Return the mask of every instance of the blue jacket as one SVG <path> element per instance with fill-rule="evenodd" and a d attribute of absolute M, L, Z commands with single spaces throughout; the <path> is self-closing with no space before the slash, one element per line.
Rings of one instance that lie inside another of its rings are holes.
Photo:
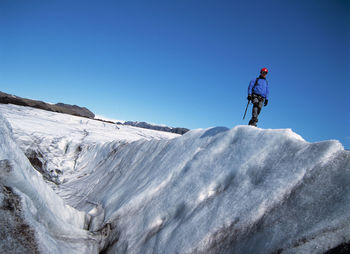
<path fill-rule="evenodd" d="M 248 90 L 248 94 L 250 94 L 250 95 L 254 93 L 255 94 L 260 95 L 266 99 L 268 100 L 269 92 L 268 84 L 267 80 L 263 78 L 259 78 L 256 86 L 254 87 L 255 81 L 256 83 L 256 79 L 252 80 L 249 85 Z M 253 91 L 253 86 L 254 88 L 254 90 Z"/>

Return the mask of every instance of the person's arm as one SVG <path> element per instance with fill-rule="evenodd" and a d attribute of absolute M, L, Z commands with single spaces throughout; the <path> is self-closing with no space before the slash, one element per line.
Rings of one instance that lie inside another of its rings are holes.
<path fill-rule="evenodd" d="M 253 80 L 252 80 L 249 85 L 248 88 L 248 96 L 252 94 L 252 89 L 254 85 L 255 81 Z"/>
<path fill-rule="evenodd" d="M 268 103 L 269 89 L 267 81 L 266 82 L 266 95 L 264 103 L 264 106 L 267 106 Z"/>
<path fill-rule="evenodd" d="M 269 96 L 269 87 L 267 81 L 266 82 L 266 100 L 268 100 Z"/>

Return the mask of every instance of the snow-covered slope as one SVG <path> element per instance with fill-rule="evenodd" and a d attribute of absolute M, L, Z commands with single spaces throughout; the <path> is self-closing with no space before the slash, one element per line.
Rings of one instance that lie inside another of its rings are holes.
<path fill-rule="evenodd" d="M 77 173 L 76 166 L 76 162 L 80 155 L 87 149 L 97 144 L 102 144 L 117 140 L 123 142 L 130 142 L 142 139 L 148 140 L 153 139 L 173 138 L 179 136 L 175 134 L 142 129 L 129 126 L 117 125 L 80 117 L 52 112 L 33 108 L 14 105 L 0 104 L 0 112 L 10 123 L 13 129 L 13 137 L 38 171 L 42 173 L 46 179 L 57 184 L 71 179 L 71 174 Z"/>
<path fill-rule="evenodd" d="M 95 127 L 104 123 L 84 122 L 88 119 L 72 120 L 71 116 L 52 113 L 45 115 L 40 111 L 0 105 L 0 111 L 12 125 L 13 133 L 9 132 L 10 127 L 0 125 L 0 135 L 6 142 L 0 145 L 1 172 L 5 172 L 8 165 L 13 165 L 19 175 L 31 174 L 36 176 L 22 179 L 20 184 L 15 184 L 16 175 L 1 174 L 1 183 L 21 197 L 23 204 L 41 202 L 46 213 L 50 212 L 55 219 L 50 222 L 50 226 L 44 221 L 51 216 L 43 216 L 36 220 L 39 226 L 31 225 L 31 217 L 37 218 L 31 208 L 24 207 L 25 215 L 24 220 L 35 233 L 40 251 L 52 243 L 52 253 L 60 252 L 60 248 L 71 249 L 69 253 L 78 253 L 76 246 L 82 245 L 86 253 L 95 253 L 102 250 L 106 253 L 322 253 L 342 243 L 350 241 L 350 152 L 345 151 L 339 141 L 328 141 L 317 143 L 309 143 L 290 130 L 267 130 L 246 126 L 238 126 L 232 129 L 221 127 L 191 131 L 182 136 L 177 136 L 124 126 L 114 130 L 115 125 Z M 54 187 L 56 194 L 49 190 L 50 195 L 43 197 L 37 194 L 48 188 L 22 154 L 30 147 L 39 147 L 48 169 L 61 166 L 62 176 Z M 41 237 L 46 231 L 51 232 L 51 226 L 63 232 L 69 226 L 75 229 L 60 242 L 60 234 L 50 233 L 50 240 Z M 61 205 L 56 209 L 49 204 L 57 201 Z M 61 137 L 60 142 L 54 141 L 57 136 Z M 59 164 L 51 162 L 57 157 Z M 84 137 L 84 128 L 89 134 Z M 16 141 L 22 152 L 18 148 L 12 138 Z"/>

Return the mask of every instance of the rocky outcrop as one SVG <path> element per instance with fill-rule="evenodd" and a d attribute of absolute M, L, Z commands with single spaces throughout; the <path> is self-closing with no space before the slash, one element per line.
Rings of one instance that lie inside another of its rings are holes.
<path fill-rule="evenodd" d="M 182 135 L 189 131 L 189 129 L 177 127 L 175 128 L 166 126 L 162 126 L 154 125 L 144 122 L 142 122 L 128 121 L 123 124 L 126 125 L 142 128 L 168 132 L 174 133 Z"/>
<path fill-rule="evenodd" d="M 5 104 L 13 104 L 23 106 L 27 106 L 36 108 L 55 112 L 62 113 L 89 118 L 94 119 L 95 115 L 91 111 L 84 107 L 80 107 L 76 105 L 72 105 L 61 103 L 53 104 L 49 104 L 42 101 L 35 100 L 22 98 L 17 96 L 1 92 L 0 93 L 0 103 Z"/>

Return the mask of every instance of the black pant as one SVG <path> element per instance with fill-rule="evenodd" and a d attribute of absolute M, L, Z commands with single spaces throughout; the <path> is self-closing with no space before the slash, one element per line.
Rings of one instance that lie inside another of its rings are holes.
<path fill-rule="evenodd" d="M 262 96 L 254 94 L 252 94 L 252 100 L 251 100 L 253 104 L 252 117 L 249 123 L 249 125 L 254 125 L 255 127 L 258 121 L 258 116 L 260 113 L 263 106 L 264 100 L 264 98 Z"/>

